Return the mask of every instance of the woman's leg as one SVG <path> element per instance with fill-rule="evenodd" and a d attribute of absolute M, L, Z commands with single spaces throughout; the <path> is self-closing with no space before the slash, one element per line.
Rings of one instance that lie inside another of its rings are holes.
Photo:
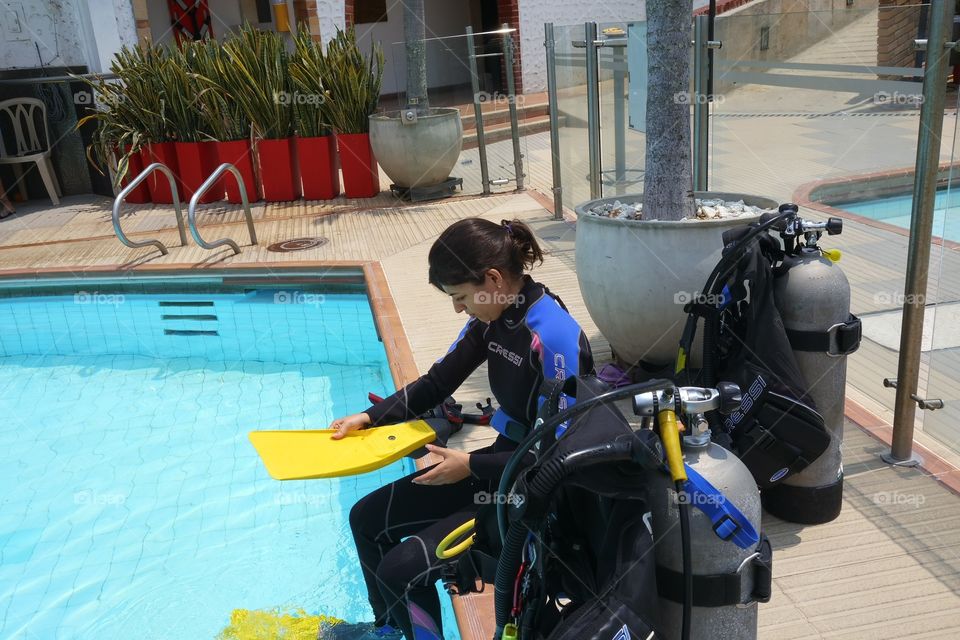
<path fill-rule="evenodd" d="M 382 597 L 390 604 L 388 614 L 393 625 L 400 628 L 406 638 L 420 640 L 443 640 L 440 603 L 435 583 L 442 577 L 443 567 L 449 562 L 439 560 L 435 553 L 438 544 L 452 531 L 476 515 L 476 507 L 472 504 L 430 525 L 407 538 L 388 552 L 375 573 Z"/>
<path fill-rule="evenodd" d="M 390 557 L 391 561 L 381 569 L 381 565 L 392 551 L 401 546 L 401 539 L 418 534 L 454 513 L 462 511 L 470 515 L 476 508 L 475 493 L 486 489 L 486 483 L 471 477 L 450 485 L 417 485 L 410 481 L 427 470 L 422 470 L 396 481 L 369 494 L 356 503 L 350 513 L 350 523 L 370 601 L 378 625 L 393 623 L 398 627 L 409 626 L 406 601 L 405 585 L 417 579 L 424 582 L 435 558 L 432 548 L 427 555 L 420 549 L 417 563 L 410 560 L 406 551 Z M 424 587 L 415 597 L 418 602 L 422 597 L 430 615 L 436 613 L 438 618 L 439 605 L 435 593 L 431 602 Z M 408 540 L 418 546 L 417 537 Z M 451 531 L 451 526 L 437 541 Z M 461 524 L 469 515 L 456 524 Z"/>

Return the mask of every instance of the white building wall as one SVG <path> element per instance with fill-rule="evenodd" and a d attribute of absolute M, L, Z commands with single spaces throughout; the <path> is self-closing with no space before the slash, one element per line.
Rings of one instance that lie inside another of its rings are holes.
<path fill-rule="evenodd" d="M 131 45 L 136 43 L 135 21 L 130 0 L 15 0 L 0 5 L 0 69 L 35 68 L 42 66 L 87 66 L 91 72 L 107 71 L 114 55 L 124 44 Z"/>
<path fill-rule="evenodd" d="M 591 20 L 600 23 L 612 23 L 641 20 L 645 18 L 645 0 L 605 0 L 601 2 L 590 2 L 583 0 L 518 0 L 522 63 L 522 79 L 524 92 L 528 93 L 546 91 L 546 59 L 544 45 L 544 24 L 550 22 L 558 26 L 578 25 Z"/>
<path fill-rule="evenodd" d="M 379 42 L 383 49 L 386 60 L 382 89 L 382 93 L 391 94 L 405 91 L 406 78 L 405 53 L 403 43 L 403 8 L 401 2 L 388 2 L 387 22 L 356 24 L 356 31 L 360 48 L 365 53 L 369 51 L 371 42 Z M 466 64 L 466 38 L 454 38 L 440 41 L 428 41 L 426 47 L 428 87 L 435 88 L 453 85 L 470 84 L 469 68 Z M 425 13 L 428 30 L 425 37 L 432 38 L 454 35 L 462 35 L 471 22 L 471 15 L 468 0 L 425 0 Z M 388 108 L 394 105 L 383 105 Z"/>
<path fill-rule="evenodd" d="M 42 66 L 71 66 L 88 64 L 88 52 L 78 25 L 80 18 L 77 0 L 5 0 L 0 6 L 0 69 L 36 68 Z"/>
<path fill-rule="evenodd" d="M 345 26 L 344 0 L 316 0 L 317 8 L 317 13 L 320 25 L 322 42 L 326 42 L 333 38 L 336 34 L 337 29 L 343 29 Z M 294 15 L 291 4 L 290 9 L 290 16 Z"/>

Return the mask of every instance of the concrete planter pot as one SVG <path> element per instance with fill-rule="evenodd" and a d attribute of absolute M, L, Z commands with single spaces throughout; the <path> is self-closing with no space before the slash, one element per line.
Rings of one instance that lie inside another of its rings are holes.
<path fill-rule="evenodd" d="M 376 157 L 385 172 L 396 186 L 405 188 L 433 186 L 442 183 L 448 178 L 459 157 L 462 145 L 463 132 L 459 110 L 454 108 L 435 108 L 427 115 L 419 115 L 414 123 L 405 124 L 399 113 L 370 115 L 370 140 Z"/>
<path fill-rule="evenodd" d="M 641 199 L 637 194 L 593 200 L 576 207 L 577 221 L 575 259 L 579 285 L 588 312 L 621 361 L 632 364 L 642 361 L 650 365 L 664 365 L 674 362 L 685 319 L 683 306 L 699 293 L 720 257 L 722 246 L 721 234 L 728 229 L 755 221 L 760 216 L 742 216 L 734 219 L 686 221 L 622 220 L 593 216 L 586 212 L 598 205 L 614 201 L 631 202 Z M 696 198 L 719 198 L 729 201 L 743 200 L 747 205 L 776 209 L 779 203 L 767 198 L 732 193 L 698 192 Z M 693 360 L 697 363 L 699 351 L 694 351 Z"/>

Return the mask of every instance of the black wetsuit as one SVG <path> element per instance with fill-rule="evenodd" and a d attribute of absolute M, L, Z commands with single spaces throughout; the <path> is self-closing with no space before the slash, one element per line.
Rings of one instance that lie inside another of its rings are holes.
<path fill-rule="evenodd" d="M 412 419 L 448 398 L 479 365 L 487 361 L 490 387 L 500 407 L 490 423 L 500 434 L 492 445 L 470 453 L 471 477 L 449 485 L 416 485 L 410 480 L 427 471 L 423 470 L 387 485 L 362 498 L 351 510 L 350 522 L 377 625 L 389 623 L 401 629 L 408 640 L 442 638 L 439 601 L 434 582 L 440 577 L 442 564 L 435 556 L 436 545 L 455 528 L 474 516 L 479 505 L 489 500 L 523 430 L 533 423 L 542 400 L 538 393 L 544 377 L 559 379 L 591 373 L 594 367 L 589 344 L 579 325 L 545 287 L 526 276 L 516 303 L 489 325 L 471 318 L 447 354 L 422 377 L 366 411 L 377 426 Z M 574 403 L 572 398 L 561 396 L 561 407 Z"/>

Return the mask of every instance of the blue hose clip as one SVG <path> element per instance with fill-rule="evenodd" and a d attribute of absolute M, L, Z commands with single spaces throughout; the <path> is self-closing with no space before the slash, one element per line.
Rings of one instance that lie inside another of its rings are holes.
<path fill-rule="evenodd" d="M 739 509 L 706 479 L 687 464 L 684 464 L 688 478 L 684 485 L 686 496 L 680 498 L 699 509 L 710 518 L 715 534 L 724 541 L 731 541 L 743 549 L 755 549 L 759 541 L 759 535 L 752 525 Z"/>

